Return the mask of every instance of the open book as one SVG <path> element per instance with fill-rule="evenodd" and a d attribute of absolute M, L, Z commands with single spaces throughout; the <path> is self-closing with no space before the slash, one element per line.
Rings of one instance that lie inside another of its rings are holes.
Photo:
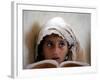
<path fill-rule="evenodd" d="M 85 66 L 89 66 L 89 64 L 81 62 L 75 61 L 65 61 L 59 64 L 56 60 L 42 60 L 44 61 L 40 61 L 35 63 L 30 64 L 25 68 L 29 69 L 33 69 L 46 68 L 51 68 L 64 67 L 72 67 Z"/>

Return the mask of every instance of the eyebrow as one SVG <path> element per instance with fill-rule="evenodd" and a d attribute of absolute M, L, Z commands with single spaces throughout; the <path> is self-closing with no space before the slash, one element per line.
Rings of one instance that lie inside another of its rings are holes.
<path fill-rule="evenodd" d="M 53 42 L 53 40 L 46 40 L 43 42 Z"/>
<path fill-rule="evenodd" d="M 55 41 L 57 42 L 66 42 L 66 40 L 64 39 L 60 40 Z M 54 42 L 54 40 L 46 40 L 43 42 Z"/>

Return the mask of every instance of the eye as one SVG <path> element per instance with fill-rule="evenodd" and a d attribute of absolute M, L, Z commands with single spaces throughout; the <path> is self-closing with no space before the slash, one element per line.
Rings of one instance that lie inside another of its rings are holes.
<path fill-rule="evenodd" d="M 47 47 L 51 47 L 53 44 L 50 42 L 48 42 L 47 45 Z"/>
<path fill-rule="evenodd" d="M 60 47 L 64 47 L 65 46 L 65 42 L 63 41 L 62 40 L 59 44 Z"/>

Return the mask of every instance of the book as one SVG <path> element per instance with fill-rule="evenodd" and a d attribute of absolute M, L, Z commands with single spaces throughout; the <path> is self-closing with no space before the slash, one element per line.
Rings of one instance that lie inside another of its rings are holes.
<path fill-rule="evenodd" d="M 90 64 L 81 62 L 75 61 L 65 61 L 59 64 L 56 60 L 42 60 L 44 61 L 40 61 L 35 63 L 30 64 L 25 68 L 30 69 L 35 69 L 48 68 L 52 68 L 65 67 L 73 67 L 86 66 L 90 66 L 88 65 Z"/>

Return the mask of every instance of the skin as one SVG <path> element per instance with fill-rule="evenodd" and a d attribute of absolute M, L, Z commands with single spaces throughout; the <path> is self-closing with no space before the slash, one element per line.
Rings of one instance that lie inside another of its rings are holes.
<path fill-rule="evenodd" d="M 45 59 L 51 59 L 55 60 L 59 63 L 63 62 L 66 55 L 67 55 L 68 51 L 68 47 L 67 42 L 63 39 L 61 39 L 63 38 L 57 35 L 53 34 L 48 36 L 47 36 L 44 41 L 43 50 L 43 52 Z"/>

